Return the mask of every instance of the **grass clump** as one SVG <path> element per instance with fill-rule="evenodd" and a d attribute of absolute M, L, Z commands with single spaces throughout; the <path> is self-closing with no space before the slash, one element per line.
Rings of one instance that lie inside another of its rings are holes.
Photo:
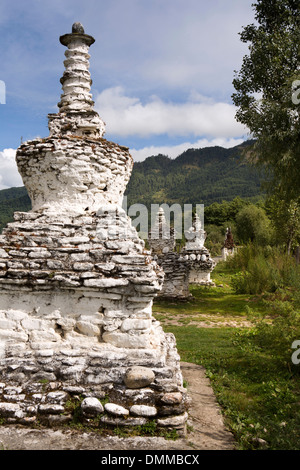
<path fill-rule="evenodd" d="M 226 262 L 227 269 L 235 270 L 236 272 L 231 279 L 231 285 L 234 291 L 239 294 L 260 294 L 265 292 L 272 293 L 276 292 L 281 289 L 291 289 L 295 292 L 299 293 L 300 283 L 300 267 L 291 256 L 277 248 L 263 247 L 254 244 L 250 244 L 239 249 L 235 255 Z"/>

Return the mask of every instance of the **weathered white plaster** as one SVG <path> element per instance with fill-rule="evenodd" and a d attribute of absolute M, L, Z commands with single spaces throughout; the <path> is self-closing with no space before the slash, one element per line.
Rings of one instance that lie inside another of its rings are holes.
<path fill-rule="evenodd" d="M 188 241 L 187 242 L 185 246 L 185 250 L 187 251 L 191 251 L 200 250 L 204 247 L 204 243 L 206 238 L 206 233 L 202 227 L 201 221 L 198 215 L 199 214 L 195 214 L 193 224 L 191 228 L 187 231 L 185 235 Z"/>

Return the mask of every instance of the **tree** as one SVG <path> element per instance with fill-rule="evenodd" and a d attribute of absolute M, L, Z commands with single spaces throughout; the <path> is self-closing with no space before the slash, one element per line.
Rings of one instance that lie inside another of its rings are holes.
<path fill-rule="evenodd" d="M 266 210 L 272 221 L 272 225 L 275 227 L 277 242 L 286 246 L 287 252 L 289 253 L 299 245 L 300 241 L 300 203 L 294 200 L 288 200 L 280 194 L 274 194 L 266 200 Z"/>
<path fill-rule="evenodd" d="M 224 201 L 220 203 L 215 202 L 205 208 L 205 223 L 214 225 L 221 226 L 225 224 L 232 223 L 235 219 L 237 214 L 245 205 L 250 204 L 246 200 L 242 199 L 239 196 L 230 201 Z"/>
<path fill-rule="evenodd" d="M 264 209 L 253 204 L 251 204 L 241 209 L 236 218 L 236 231 L 237 237 L 240 243 L 247 243 L 251 242 L 263 246 L 267 245 L 271 243 L 273 238 L 273 232 L 270 220 L 267 215 Z"/>
<path fill-rule="evenodd" d="M 236 91 L 232 96 L 233 101 L 237 108 L 236 119 L 247 127 L 255 140 L 251 160 L 268 170 L 271 191 L 275 188 L 283 188 L 285 197 L 290 200 L 299 198 L 300 176 L 300 77 L 300 7 L 299 0 L 258 0 L 253 6 L 255 10 L 255 16 L 256 24 L 251 24 L 245 27 L 240 35 L 241 41 L 249 44 L 249 54 L 244 57 L 240 71 L 235 73 L 233 84 Z"/>

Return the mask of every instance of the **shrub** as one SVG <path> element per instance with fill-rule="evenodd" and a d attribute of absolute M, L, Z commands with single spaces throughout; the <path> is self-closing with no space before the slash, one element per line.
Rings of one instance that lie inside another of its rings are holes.
<path fill-rule="evenodd" d="M 254 242 L 259 245 L 265 246 L 271 243 L 274 237 L 273 231 L 271 226 L 271 222 L 263 208 L 251 204 L 241 209 L 237 215 L 236 220 L 236 226 L 237 236 L 241 244 L 242 243 Z"/>
<path fill-rule="evenodd" d="M 258 351 L 264 352 L 274 361 L 290 371 L 300 373 L 299 366 L 294 366 L 292 362 L 292 355 L 294 351 L 292 345 L 295 340 L 300 340 L 300 311 L 296 309 L 290 302 L 278 301 L 269 302 L 269 308 L 270 318 L 261 319 L 257 320 L 254 328 L 250 330 L 235 333 L 235 344 L 238 344 L 254 354 Z"/>
<path fill-rule="evenodd" d="M 300 267 L 292 257 L 275 248 L 257 246 L 252 243 L 238 250 L 236 254 L 226 262 L 228 267 L 239 271 L 232 278 L 231 284 L 236 293 L 254 294 L 269 293 L 273 293 L 281 289 L 287 289 L 287 294 L 295 300 L 300 301 L 299 286 L 300 288 Z"/>
<path fill-rule="evenodd" d="M 300 267 L 291 256 L 275 248 L 264 249 L 253 245 L 249 245 L 242 249 L 229 261 L 229 265 L 234 266 L 239 269 L 238 273 L 232 276 L 232 286 L 236 293 L 251 294 L 267 293 L 264 300 L 268 313 L 268 317 L 258 321 L 251 335 L 242 336 L 245 344 L 253 347 L 253 351 L 257 348 L 264 350 L 276 360 L 290 369 L 293 367 L 291 357 L 293 352 L 292 345 L 295 340 L 300 340 Z"/>

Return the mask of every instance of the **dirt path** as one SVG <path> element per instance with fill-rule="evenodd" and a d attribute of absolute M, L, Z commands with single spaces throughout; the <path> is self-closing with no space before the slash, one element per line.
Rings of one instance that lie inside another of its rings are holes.
<path fill-rule="evenodd" d="M 189 431 L 186 438 L 182 438 L 175 441 L 158 438 L 143 437 L 133 438 L 122 438 L 107 436 L 100 436 L 95 433 L 81 432 L 72 430 L 34 429 L 17 426 L 0 426 L 0 449 L 7 450 L 108 450 L 112 451 L 127 450 L 160 450 L 173 451 L 188 450 L 192 451 L 199 450 L 234 450 L 234 440 L 231 433 L 225 428 L 220 410 L 203 367 L 188 363 L 181 363 L 183 377 L 188 382 L 188 390 L 191 400 L 191 407 L 189 413 Z"/>
<path fill-rule="evenodd" d="M 253 326 L 253 323 L 249 321 L 246 317 L 232 317 L 216 319 L 216 315 L 206 315 L 200 314 L 196 317 L 194 314 L 190 320 L 187 315 L 181 314 L 183 315 L 177 314 L 175 318 L 170 314 L 165 314 L 170 316 L 167 316 L 163 319 L 159 320 L 164 328 L 166 326 L 192 326 L 198 328 L 228 328 L 245 327 L 249 328 Z"/>
<path fill-rule="evenodd" d="M 201 450 L 233 450 L 235 446 L 235 442 L 233 436 L 225 426 L 220 408 L 217 402 L 208 378 L 205 376 L 205 369 L 201 366 L 189 363 L 181 362 L 182 375 L 188 384 L 188 392 L 192 401 L 189 414 L 190 420 L 189 424 L 192 426 L 193 431 L 189 433 L 186 439 L 194 449 Z"/>

